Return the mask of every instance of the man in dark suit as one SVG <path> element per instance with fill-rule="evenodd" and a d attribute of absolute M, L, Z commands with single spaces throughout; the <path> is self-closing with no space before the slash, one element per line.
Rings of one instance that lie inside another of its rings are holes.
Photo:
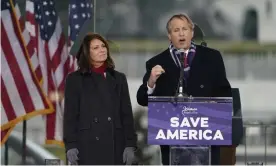
<path fill-rule="evenodd" d="M 184 78 L 184 87 L 183 91 L 188 95 L 191 95 L 195 97 L 231 97 L 231 87 L 226 77 L 225 66 L 220 52 L 214 49 L 208 48 L 203 46 L 197 45 L 192 42 L 194 25 L 191 19 L 186 14 L 179 14 L 171 17 L 168 22 L 166 27 L 168 33 L 168 37 L 171 43 L 168 49 L 150 59 L 146 63 L 146 73 L 143 78 L 143 83 L 139 88 L 137 94 L 137 100 L 140 105 L 144 106 L 148 105 L 148 95 L 159 96 L 174 96 L 178 91 L 178 87 L 180 72 L 180 63 L 181 65 L 179 54 L 184 53 L 184 63 L 185 69 Z M 220 156 L 220 151 L 218 146 L 212 146 L 211 150 L 212 154 L 211 161 L 212 165 L 219 164 Z M 161 146 L 162 162 L 165 165 L 169 165 L 169 146 Z"/>

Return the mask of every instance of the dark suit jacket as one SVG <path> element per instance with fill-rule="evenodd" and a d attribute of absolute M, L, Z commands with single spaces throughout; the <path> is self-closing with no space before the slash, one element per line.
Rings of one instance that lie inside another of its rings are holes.
<path fill-rule="evenodd" d="M 226 77 L 225 66 L 220 52 L 214 49 L 209 48 L 198 45 L 196 45 L 196 53 L 191 65 L 190 74 L 187 84 L 187 88 L 183 90 L 189 95 L 191 95 L 194 97 L 231 97 L 231 87 Z M 137 101 L 140 105 L 144 106 L 148 106 L 147 84 L 152 68 L 157 65 L 161 65 L 165 72 L 158 78 L 154 92 L 150 95 L 157 96 L 174 96 L 177 90 L 179 80 L 180 70 L 176 65 L 171 56 L 169 49 L 165 50 L 165 51 L 150 59 L 146 63 L 146 73 L 143 78 L 143 84 L 139 88 L 137 94 Z M 219 148 L 214 146 L 212 149 L 212 164 L 219 164 Z M 163 164 L 168 164 L 168 146 L 161 146 Z"/>
<path fill-rule="evenodd" d="M 85 73 L 78 71 L 72 73 L 67 76 L 65 90 L 65 98 L 64 121 L 64 141 L 66 150 L 77 148 L 79 151 L 79 165 L 111 165 L 118 164 L 123 165 L 123 152 L 126 147 L 136 147 L 136 142 L 137 140 L 134 128 L 134 122 L 128 87 L 127 81 L 125 75 L 114 70 L 111 69 L 107 71 L 106 80 L 102 75 L 92 72 L 85 72 Z"/>

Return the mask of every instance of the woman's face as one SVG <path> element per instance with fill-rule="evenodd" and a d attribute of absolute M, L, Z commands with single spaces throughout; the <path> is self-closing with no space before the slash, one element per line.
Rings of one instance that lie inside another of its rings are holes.
<path fill-rule="evenodd" d="M 90 55 L 92 62 L 92 66 L 93 64 L 96 68 L 97 67 L 101 65 L 106 61 L 107 57 L 107 48 L 106 46 L 101 40 L 97 39 L 93 39 L 90 43 Z"/>

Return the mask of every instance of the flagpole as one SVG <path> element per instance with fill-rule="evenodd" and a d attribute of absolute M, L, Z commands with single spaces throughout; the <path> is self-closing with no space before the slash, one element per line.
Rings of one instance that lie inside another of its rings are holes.
<path fill-rule="evenodd" d="M 22 165 L 25 165 L 26 163 L 26 140 L 27 134 L 26 136 L 27 132 L 27 122 L 24 118 L 23 125 L 23 129 L 22 136 L 23 140 L 21 141 L 23 141 L 22 146 Z"/>
<path fill-rule="evenodd" d="M 5 144 L 5 148 L 4 157 L 4 161 L 5 165 L 8 165 L 9 164 L 8 160 L 9 162 L 9 150 L 8 152 L 9 149 L 8 138 Z"/>
<path fill-rule="evenodd" d="M 96 31 L 96 0 L 93 0 L 93 4 L 94 2 L 93 7 L 93 29 L 95 33 Z"/>

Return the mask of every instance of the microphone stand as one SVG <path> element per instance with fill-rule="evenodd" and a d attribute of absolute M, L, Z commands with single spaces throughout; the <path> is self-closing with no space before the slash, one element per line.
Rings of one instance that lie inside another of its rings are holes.
<path fill-rule="evenodd" d="M 183 100 L 183 97 L 188 97 L 188 95 L 187 94 L 183 92 L 184 88 L 184 68 L 185 68 L 184 63 L 184 50 L 180 50 L 179 52 L 181 53 L 180 60 L 179 58 L 180 64 L 180 73 L 179 77 L 178 86 L 177 90 L 173 99 L 173 104 L 177 104 L 178 100 L 182 98 Z M 187 81 L 186 79 L 185 85 L 186 85 L 187 85 Z M 186 87 L 188 86 L 185 86 Z"/>
<path fill-rule="evenodd" d="M 181 52 L 180 61 L 180 70 L 179 85 L 177 97 L 183 97 L 185 96 L 186 98 L 187 94 L 183 93 L 183 90 L 184 86 L 183 88 L 184 74 L 184 67 L 185 69 L 184 62 L 184 54 L 185 53 Z"/>

